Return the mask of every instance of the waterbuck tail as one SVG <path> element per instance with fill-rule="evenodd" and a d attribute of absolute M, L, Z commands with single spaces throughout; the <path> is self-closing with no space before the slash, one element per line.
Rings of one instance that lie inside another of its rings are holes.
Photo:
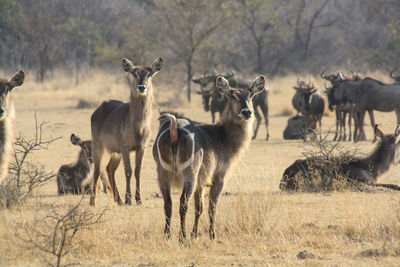
<path fill-rule="evenodd" d="M 171 147 L 176 147 L 178 142 L 178 131 L 177 133 L 178 124 L 175 116 L 171 114 L 167 113 L 159 117 L 159 120 L 168 119 L 170 120 L 170 143 Z"/>

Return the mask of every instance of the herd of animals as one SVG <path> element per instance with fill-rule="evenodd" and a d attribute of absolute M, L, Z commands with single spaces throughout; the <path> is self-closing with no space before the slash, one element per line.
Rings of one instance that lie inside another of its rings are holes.
<path fill-rule="evenodd" d="M 191 236 L 196 238 L 199 219 L 203 211 L 204 187 L 210 187 L 208 212 L 210 221 L 209 234 L 211 240 L 215 238 L 215 219 L 216 207 L 223 188 L 226 177 L 233 169 L 252 139 L 256 138 L 261 121 L 260 109 L 264 117 L 267 131 L 266 139 L 269 140 L 268 119 L 268 93 L 265 76 L 258 76 L 252 81 L 239 80 L 234 73 L 219 75 L 215 73 L 207 72 L 199 78 L 194 78 L 193 82 L 200 84 L 205 111 L 211 110 L 213 124 L 207 124 L 194 121 L 174 112 L 160 112 L 158 133 L 153 145 L 153 157 L 157 166 L 158 184 L 164 200 L 165 224 L 164 232 L 167 237 L 171 236 L 170 229 L 172 208 L 171 191 L 172 185 L 182 189 L 179 208 L 180 220 L 180 238 L 186 238 L 185 220 L 189 201 L 194 194 L 195 208 L 195 220 Z M 71 144 L 81 147 L 77 162 L 60 167 L 57 178 L 58 194 L 90 194 L 90 204 L 95 206 L 99 178 L 101 178 L 104 192 L 112 191 L 115 203 L 123 204 L 116 185 L 115 173 L 122 159 L 126 180 L 125 205 L 132 205 L 131 177 L 133 173 L 136 181 L 134 194 L 136 203 L 141 204 L 140 183 L 141 167 L 146 145 L 149 140 L 153 107 L 153 89 L 152 80 L 155 74 L 161 70 L 165 62 L 161 57 L 146 67 L 136 66 L 125 57 L 122 61 L 122 68 L 130 77 L 130 97 L 128 102 L 113 100 L 104 101 L 91 115 L 91 129 L 92 139 L 83 141 L 75 134 L 71 134 Z M 374 123 L 373 110 L 386 111 L 395 110 L 400 123 L 400 85 L 388 85 L 370 78 L 363 78 L 355 74 L 350 78 L 341 73 L 326 75 L 324 71 L 320 76 L 332 84 L 326 88 L 330 110 L 336 107 L 337 125 L 335 140 L 346 140 L 345 120 L 347 115 L 356 122 L 352 137 L 355 141 L 364 140 L 363 119 L 368 110 L 374 129 L 374 136 L 381 139 L 374 152 L 364 158 L 351 158 L 344 161 L 337 158 L 324 159 L 313 157 L 296 161 L 285 170 L 279 188 L 284 191 L 300 191 L 305 184 L 312 182 L 316 167 L 322 176 L 333 175 L 327 171 L 335 164 L 335 175 L 349 182 L 373 186 L 381 186 L 400 191 L 398 185 L 380 184 L 376 183 L 378 177 L 387 171 L 391 164 L 399 162 L 400 156 L 400 126 L 396 127 L 394 134 L 385 135 Z M 8 165 L 12 143 L 11 122 L 13 118 L 13 107 L 9 95 L 13 88 L 23 84 L 25 73 L 20 71 L 7 80 L 0 78 L 0 183 L 7 175 Z M 322 94 L 311 83 L 298 80 L 292 103 L 299 114 L 289 121 L 302 120 L 301 129 L 320 127 L 325 105 Z M 100 169 L 102 159 L 105 152 L 110 153 L 110 159 L 106 167 L 106 176 Z M 130 155 L 135 150 L 135 168 L 132 172 Z M 220 113 L 220 121 L 214 124 L 216 112 Z M 390 75 L 399 83 L 400 77 L 393 76 L 393 71 Z M 253 131 L 254 119 L 257 121 Z"/>

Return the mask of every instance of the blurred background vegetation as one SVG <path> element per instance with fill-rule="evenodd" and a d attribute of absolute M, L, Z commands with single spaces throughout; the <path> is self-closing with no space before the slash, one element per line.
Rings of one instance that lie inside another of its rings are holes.
<path fill-rule="evenodd" d="M 78 86 L 80 78 L 96 67 L 111 71 L 120 71 L 120 59 L 127 56 L 136 64 L 150 64 L 157 57 L 165 57 L 169 68 L 180 74 L 172 78 L 185 81 L 190 99 L 190 80 L 193 75 L 198 75 L 213 67 L 220 71 L 233 70 L 244 75 L 258 73 L 272 77 L 289 73 L 318 75 L 324 68 L 334 72 L 338 68 L 346 70 L 365 72 L 379 70 L 388 72 L 399 65 L 400 51 L 400 2 L 396 0 L 217 0 L 210 1 L 199 0 L 21 0 L 0 0 L 0 68 L 7 71 L 23 68 L 34 73 L 37 81 L 42 82 L 53 76 L 54 70 L 62 70 L 70 74 Z"/>

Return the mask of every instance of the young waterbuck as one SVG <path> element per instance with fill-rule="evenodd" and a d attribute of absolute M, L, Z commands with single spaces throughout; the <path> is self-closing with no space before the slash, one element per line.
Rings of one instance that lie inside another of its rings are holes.
<path fill-rule="evenodd" d="M 125 204 L 132 205 L 132 196 L 130 184 L 132 173 L 130 161 L 130 151 L 136 151 L 135 173 L 136 185 L 135 199 L 138 204 L 141 203 L 140 190 L 140 171 L 147 142 L 150 136 L 150 126 L 152 114 L 153 102 L 153 97 L 152 78 L 162 67 L 164 62 L 162 58 L 156 59 L 150 67 L 144 67 L 134 66 L 132 62 L 124 58 L 122 61 L 123 70 L 131 75 L 133 79 L 130 85 L 130 102 L 125 102 L 114 100 L 109 100 L 102 103 L 91 116 L 91 124 L 94 166 L 94 175 L 92 193 L 90 200 L 90 205 L 95 205 L 96 191 L 96 187 L 100 173 L 100 163 L 105 149 L 112 155 L 106 169 L 113 193 L 115 201 L 120 205 L 122 204 L 115 181 L 115 172 L 118 167 L 121 160 L 121 154 L 123 160 L 126 178 L 126 187 Z"/>
<path fill-rule="evenodd" d="M 386 187 L 398 190 L 400 189 L 397 185 L 379 184 L 375 184 L 379 176 L 388 171 L 391 164 L 395 164 L 399 162 L 400 158 L 400 126 L 397 126 L 394 134 L 384 135 L 380 129 L 375 124 L 375 135 L 381 139 L 374 152 L 370 155 L 364 158 L 359 159 L 355 158 L 344 159 L 339 157 L 332 157 L 328 158 L 322 157 L 311 157 L 307 159 L 297 160 L 285 170 L 283 177 L 280 183 L 280 189 L 285 191 L 294 190 L 306 190 L 310 188 L 316 190 L 331 189 L 332 182 L 341 181 L 350 185 L 359 183 L 364 184 Z"/>
<path fill-rule="evenodd" d="M 10 80 L 0 79 L 0 185 L 8 173 L 9 162 L 10 160 L 13 135 L 12 130 L 12 125 L 15 114 L 14 107 L 9 95 L 13 88 L 22 85 L 26 74 L 22 71 L 20 71 L 14 74 Z"/>
<path fill-rule="evenodd" d="M 62 165 L 59 169 L 57 176 L 58 195 L 70 193 L 73 194 L 77 194 L 88 193 L 90 189 L 91 185 L 91 181 L 93 172 L 92 145 L 90 140 L 82 141 L 79 137 L 74 134 L 72 134 L 70 138 L 72 144 L 81 147 L 78 158 L 77 162 L 69 164 Z M 101 180 L 103 185 L 103 189 L 105 193 L 110 189 L 106 179 L 105 179 L 104 175 L 101 175 Z"/>
<path fill-rule="evenodd" d="M 182 194 L 180 198 L 180 219 L 181 225 L 180 238 L 186 238 L 185 219 L 188 207 L 188 203 L 194 191 L 195 205 L 195 220 L 191 237 L 196 237 L 199 219 L 203 210 L 203 187 L 211 186 L 209 196 L 209 213 L 210 223 L 209 234 L 211 239 L 215 238 L 214 224 L 217 203 L 225 182 L 227 175 L 250 142 L 254 120 L 252 97 L 264 90 L 265 82 L 265 76 L 258 76 L 248 89 L 233 90 L 226 79 L 221 76 L 216 80 L 216 87 L 219 92 L 227 97 L 228 101 L 219 123 L 213 125 L 205 124 L 195 125 L 184 119 L 176 119 L 174 115 L 166 114 L 160 118 L 164 120 L 159 130 L 153 149 L 153 156 L 157 164 L 158 181 L 163 198 L 166 221 L 164 233 L 170 238 L 170 228 L 172 207 L 171 194 L 171 185 L 179 186 L 183 188 Z"/>

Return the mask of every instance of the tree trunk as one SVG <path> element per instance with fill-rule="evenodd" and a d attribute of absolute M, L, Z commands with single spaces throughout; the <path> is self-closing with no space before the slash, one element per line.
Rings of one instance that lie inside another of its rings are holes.
<path fill-rule="evenodd" d="M 259 73 L 262 73 L 263 69 L 263 67 L 262 62 L 263 64 L 262 55 L 262 43 L 263 42 L 259 41 L 255 44 L 257 44 L 257 70 L 255 70 Z"/>
<path fill-rule="evenodd" d="M 187 67 L 187 95 L 189 103 L 191 102 L 191 83 L 192 73 L 192 69 L 191 62 L 188 62 Z"/>

